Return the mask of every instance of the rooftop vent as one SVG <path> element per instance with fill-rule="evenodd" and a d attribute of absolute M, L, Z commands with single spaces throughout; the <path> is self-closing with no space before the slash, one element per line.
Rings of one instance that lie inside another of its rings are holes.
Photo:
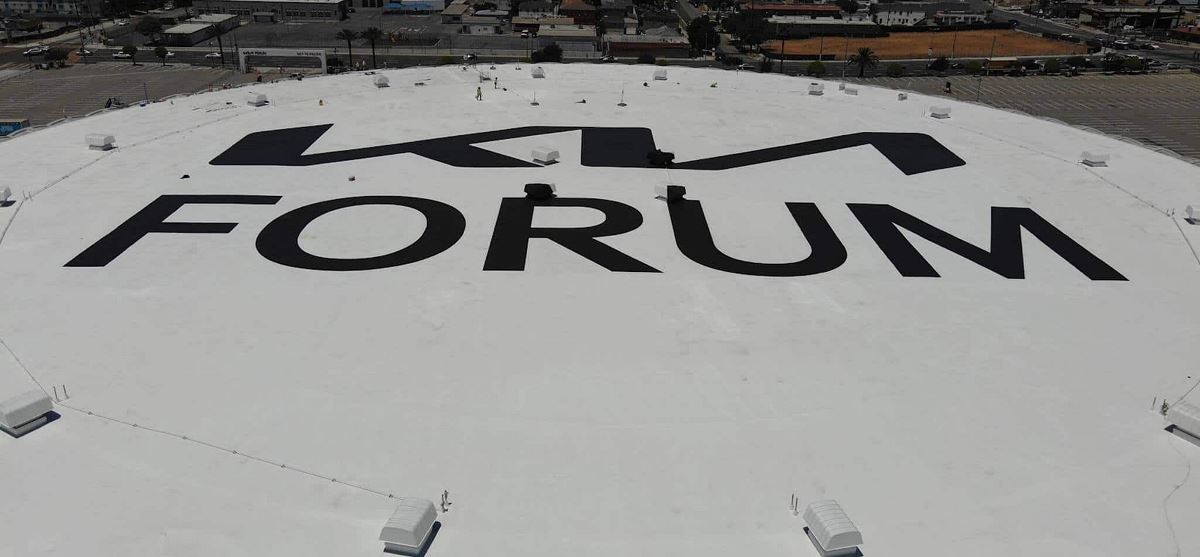
<path fill-rule="evenodd" d="M 686 190 L 684 186 L 676 185 L 656 185 L 655 190 L 656 198 L 665 200 L 668 203 L 672 203 L 683 200 Z"/>
<path fill-rule="evenodd" d="M 656 69 L 653 74 L 653 80 L 667 80 L 667 69 Z"/>
<path fill-rule="evenodd" d="M 424 499 L 400 497 L 398 501 L 398 506 L 381 531 L 379 540 L 384 542 L 384 552 L 406 555 L 420 555 L 428 541 L 432 541 L 430 535 L 434 529 L 437 514 L 432 502 Z"/>
<path fill-rule="evenodd" d="M 556 163 L 560 156 L 557 150 L 547 147 L 539 147 L 532 150 L 532 159 L 537 163 L 545 165 Z"/>
<path fill-rule="evenodd" d="M 838 87 L 839 91 L 843 91 L 846 89 L 846 85 L 844 82 L 840 82 L 838 85 Z"/>
<path fill-rule="evenodd" d="M 1182 432 L 1194 443 L 1200 443 L 1200 407 L 1187 402 L 1179 402 L 1169 407 L 1166 414 L 1167 421 L 1172 425 L 1167 429 L 1178 435 Z"/>
<path fill-rule="evenodd" d="M 814 82 L 809 84 L 808 89 L 808 94 L 818 96 L 823 95 L 824 88 L 824 84 Z"/>
<path fill-rule="evenodd" d="M 11 188 L 7 187 L 2 188 L 4 189 L 0 189 L 0 207 L 7 207 L 13 203 L 11 199 L 12 195 Z"/>
<path fill-rule="evenodd" d="M 1196 205 L 1188 205 L 1185 210 L 1187 217 L 1188 222 L 1193 225 L 1200 224 L 1200 206 Z"/>
<path fill-rule="evenodd" d="M 950 118 L 951 110 L 950 106 L 932 106 L 930 109 L 930 116 L 934 118 L 942 119 L 946 119 Z"/>
<path fill-rule="evenodd" d="M 49 396 L 40 390 L 32 390 L 0 402 L 0 429 L 14 437 L 19 437 L 44 425 L 49 422 L 49 415 L 53 409 L 53 405 Z"/>
<path fill-rule="evenodd" d="M 899 101 L 903 101 L 907 100 L 908 96 L 908 94 L 903 92 L 899 92 L 901 93 L 898 93 L 897 97 Z"/>
<path fill-rule="evenodd" d="M 545 78 L 545 73 L 542 67 L 535 67 L 531 70 L 531 74 L 533 78 Z"/>
<path fill-rule="evenodd" d="M 246 104 L 257 107 L 263 106 L 269 103 L 265 94 L 251 92 L 246 95 Z"/>
<path fill-rule="evenodd" d="M 857 96 L 858 94 L 858 88 L 847 87 L 843 89 L 845 94 L 850 95 Z"/>
<path fill-rule="evenodd" d="M 86 134 L 85 139 L 89 149 L 95 150 L 106 151 L 115 148 L 115 139 L 112 135 L 104 134 Z"/>
<path fill-rule="evenodd" d="M 378 88 L 384 88 L 390 86 L 389 82 L 389 78 L 383 75 L 376 75 L 373 79 L 374 85 Z"/>
<path fill-rule="evenodd" d="M 552 183 L 530 183 L 525 185 L 524 190 L 527 199 L 538 201 L 548 200 L 556 196 L 556 186 Z"/>
<path fill-rule="evenodd" d="M 1107 167 L 1110 156 L 1106 153 L 1084 151 L 1081 155 L 1081 162 L 1085 165 L 1091 167 Z"/>
<path fill-rule="evenodd" d="M 805 511 L 803 517 L 807 526 L 805 531 L 823 557 L 837 557 L 862 555 L 857 546 L 863 543 L 861 534 L 835 500 L 825 500 L 811 503 Z"/>

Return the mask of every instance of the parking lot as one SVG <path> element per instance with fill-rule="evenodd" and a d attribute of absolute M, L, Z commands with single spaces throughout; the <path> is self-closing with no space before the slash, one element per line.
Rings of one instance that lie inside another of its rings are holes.
<path fill-rule="evenodd" d="M 80 116 L 104 107 L 108 98 L 116 97 L 131 105 L 146 98 L 153 100 L 174 94 L 194 92 L 236 81 L 252 80 L 255 76 L 238 74 L 231 70 L 175 65 L 162 66 L 156 63 L 135 66 L 127 62 L 103 62 L 86 65 L 76 65 L 62 69 L 47 71 L 38 70 L 25 72 L 0 82 L 0 118 L 28 118 L 33 125 L 42 124 L 65 117 Z"/>
<path fill-rule="evenodd" d="M 1200 79 L 1200 75 L 1191 73 L 1166 73 L 1146 75 L 1086 75 L 1075 77 L 1044 76 L 1028 77 L 987 77 L 980 80 L 971 76 L 849 79 L 867 84 L 941 95 L 946 80 L 952 83 L 953 97 L 965 100 L 978 100 L 990 105 L 1058 119 L 1071 124 L 1091 127 L 1101 131 L 1134 139 L 1147 144 L 1166 148 L 1188 157 L 1200 158 Z"/>

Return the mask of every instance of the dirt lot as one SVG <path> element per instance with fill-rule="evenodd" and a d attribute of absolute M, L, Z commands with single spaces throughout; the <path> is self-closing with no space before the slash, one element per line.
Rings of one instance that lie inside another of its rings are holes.
<path fill-rule="evenodd" d="M 791 56 L 815 56 L 823 52 L 827 56 L 831 54 L 837 59 L 842 59 L 847 51 L 852 55 L 861 47 L 870 47 L 881 59 L 923 59 L 929 57 L 929 48 L 933 51 L 933 57 L 988 57 L 992 55 L 993 37 L 995 41 L 994 56 L 1030 56 L 1080 54 L 1086 53 L 1085 45 L 1047 39 L 1026 33 L 1007 29 L 1003 30 L 980 30 L 948 32 L 893 33 L 889 37 L 872 38 L 850 38 L 832 37 L 786 41 L 786 55 Z M 763 49 L 778 53 L 779 40 L 764 44 Z"/>

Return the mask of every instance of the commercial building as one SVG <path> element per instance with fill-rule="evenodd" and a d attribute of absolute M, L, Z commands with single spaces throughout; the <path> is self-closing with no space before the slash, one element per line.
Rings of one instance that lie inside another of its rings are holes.
<path fill-rule="evenodd" d="M 1080 15 L 1080 23 L 1103 29 L 1117 30 L 1128 26 L 1140 29 L 1171 29 L 1181 24 L 1185 14 L 1185 9 L 1181 6 L 1108 6 L 1096 5 L 1082 7 Z"/>
<path fill-rule="evenodd" d="M 884 26 L 939 26 L 962 25 L 986 22 L 988 18 L 987 10 L 975 9 L 969 2 L 898 2 L 886 4 L 882 3 L 874 5 L 874 22 Z"/>
<path fill-rule="evenodd" d="M 268 23 L 299 20 L 339 20 L 347 18 L 347 0 L 292 0 L 278 1 L 256 0 L 195 0 L 193 6 L 199 14 L 231 14 L 250 18 L 257 23 Z"/>
<path fill-rule="evenodd" d="M 685 58 L 690 55 L 690 43 L 686 38 L 677 36 L 629 35 L 620 33 L 606 33 L 602 38 L 602 51 L 615 56 L 631 57 L 645 55 L 649 55 L 657 57 L 670 57 Z"/>
<path fill-rule="evenodd" d="M 539 47 L 544 47 L 550 44 L 555 43 L 565 51 L 594 53 L 596 45 L 596 26 L 570 24 L 572 25 L 543 25 L 538 32 L 537 41 Z"/>
<path fill-rule="evenodd" d="M 77 15 L 82 16 L 93 15 L 98 16 L 103 13 L 104 0 L 0 0 L 0 15 L 8 17 L 22 15 L 38 16 L 43 15 Z"/>

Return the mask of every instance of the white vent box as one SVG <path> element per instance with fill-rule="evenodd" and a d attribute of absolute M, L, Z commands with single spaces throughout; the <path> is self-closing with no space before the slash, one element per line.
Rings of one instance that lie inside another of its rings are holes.
<path fill-rule="evenodd" d="M 1187 402 L 1181 402 L 1169 407 L 1166 414 L 1167 419 L 1176 429 L 1181 430 L 1195 438 L 1200 438 L 1200 407 Z"/>
<path fill-rule="evenodd" d="M 397 499 L 398 506 L 381 531 L 379 538 L 385 545 L 385 551 L 389 552 L 413 555 L 419 553 L 426 542 L 433 528 L 437 516 L 434 504 L 430 501 L 418 498 L 401 497 Z"/>
<path fill-rule="evenodd" d="M 667 69 L 656 69 L 653 74 L 653 80 L 667 80 Z"/>
<path fill-rule="evenodd" d="M 378 88 L 384 88 L 390 86 L 389 79 L 388 77 L 381 75 L 375 75 L 373 79 L 374 85 Z"/>
<path fill-rule="evenodd" d="M 246 104 L 257 107 L 263 106 L 267 104 L 267 98 L 265 94 L 251 92 L 246 95 Z"/>
<path fill-rule="evenodd" d="M 535 67 L 531 70 L 531 74 L 533 78 L 545 78 L 545 73 L 542 67 Z"/>
<path fill-rule="evenodd" d="M 656 198 L 659 198 L 671 203 L 682 200 L 686 194 L 686 189 L 684 186 L 676 185 L 655 185 L 655 192 Z"/>
<path fill-rule="evenodd" d="M 808 94 L 818 96 L 823 95 L 824 88 L 824 84 L 814 82 L 809 84 L 808 89 Z"/>
<path fill-rule="evenodd" d="M 1186 217 L 1194 224 L 1200 224 L 1200 206 L 1196 205 L 1188 205 L 1185 210 Z"/>
<path fill-rule="evenodd" d="M 930 116 L 934 118 L 942 119 L 946 119 L 950 117 L 951 112 L 951 108 L 948 106 L 932 106 L 930 109 Z"/>
<path fill-rule="evenodd" d="M 857 96 L 858 94 L 858 88 L 847 87 L 844 89 L 844 93 L 848 95 L 852 95 Z"/>
<path fill-rule="evenodd" d="M 551 164 L 557 162 L 560 156 L 559 152 L 557 150 L 546 147 L 539 147 L 532 150 L 532 159 L 536 162 L 542 164 Z"/>
<path fill-rule="evenodd" d="M 861 554 L 858 548 L 863 542 L 861 534 L 837 502 L 832 499 L 811 503 L 805 511 L 803 517 L 807 525 L 806 532 L 824 557 L 847 556 Z"/>
<path fill-rule="evenodd" d="M 898 100 L 901 101 L 907 100 L 908 97 L 907 93 L 901 92 L 897 95 Z"/>
<path fill-rule="evenodd" d="M 86 134 L 85 139 L 89 149 L 105 151 L 113 149 L 115 146 L 115 139 L 112 135 L 104 134 Z"/>
<path fill-rule="evenodd" d="M 1085 151 L 1081 155 L 1081 160 L 1084 165 L 1091 167 L 1106 167 L 1110 157 L 1107 153 L 1104 153 Z"/>
<path fill-rule="evenodd" d="M 0 189 L 0 206 L 4 206 L 8 204 L 12 196 L 11 188 L 7 187 L 2 188 L 4 189 Z"/>
<path fill-rule="evenodd" d="M 839 91 L 843 91 L 846 89 L 846 85 L 844 82 L 840 82 L 838 87 Z"/>
<path fill-rule="evenodd" d="M 40 390 L 32 390 L 0 402 L 0 428 L 14 437 L 19 437 L 47 423 L 49 418 L 48 414 L 52 411 L 53 407 L 50 397 Z"/>

